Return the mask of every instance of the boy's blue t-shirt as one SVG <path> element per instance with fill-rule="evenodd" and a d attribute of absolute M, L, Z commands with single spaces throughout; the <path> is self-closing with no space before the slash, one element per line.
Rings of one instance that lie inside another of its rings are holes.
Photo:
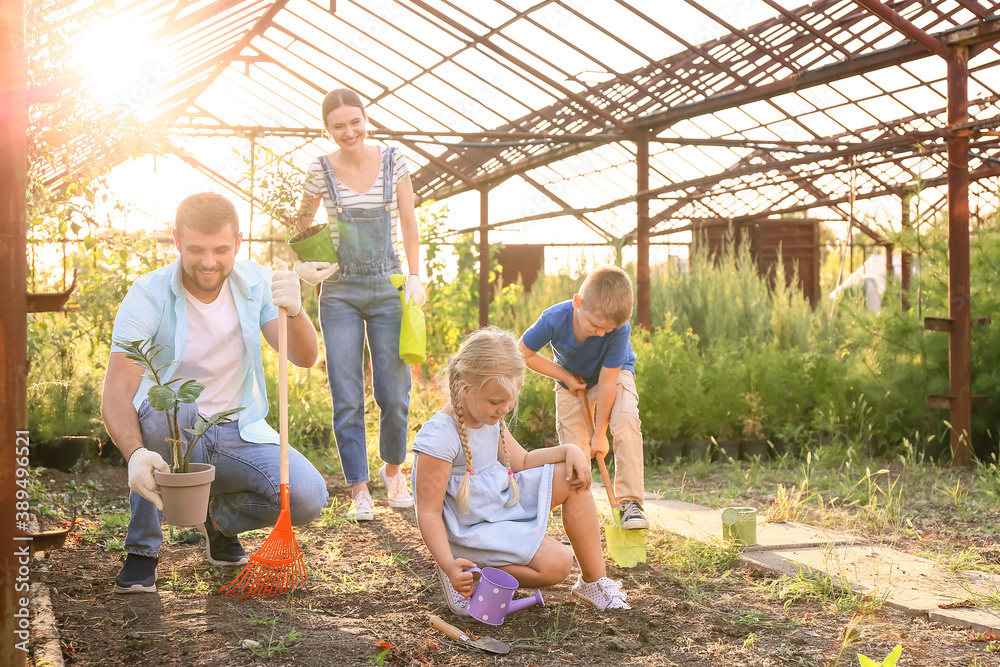
<path fill-rule="evenodd" d="M 636 358 L 630 343 L 630 325 L 628 321 L 602 337 L 592 335 L 577 343 L 573 334 L 572 320 L 574 308 L 572 300 L 567 300 L 545 310 L 534 324 L 523 334 L 522 339 L 528 349 L 537 352 L 547 344 L 551 344 L 554 361 L 569 371 L 584 378 L 589 388 L 596 385 L 602 367 L 617 368 L 633 372 Z"/>

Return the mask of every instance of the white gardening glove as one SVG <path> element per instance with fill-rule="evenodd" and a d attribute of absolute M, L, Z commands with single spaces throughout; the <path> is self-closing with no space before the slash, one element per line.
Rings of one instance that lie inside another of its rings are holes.
<path fill-rule="evenodd" d="M 309 284 L 314 285 L 322 282 L 335 273 L 339 269 L 339 264 L 326 262 L 308 262 L 296 261 L 294 265 L 294 272 L 305 282 Z"/>
<path fill-rule="evenodd" d="M 404 287 L 404 299 L 408 304 L 412 297 L 415 306 L 420 307 L 426 302 L 426 294 L 421 284 L 419 276 L 415 274 L 411 274 L 406 280 Z"/>
<path fill-rule="evenodd" d="M 295 318 L 302 310 L 301 289 L 298 275 L 293 271 L 289 271 L 285 262 L 280 259 L 274 259 L 274 271 L 271 281 L 272 298 L 274 305 L 285 308 L 289 317 Z"/>
<path fill-rule="evenodd" d="M 160 494 L 155 490 L 159 487 L 154 478 L 153 471 L 169 472 L 169 467 L 161 455 L 144 447 L 140 447 L 131 454 L 128 461 L 128 485 L 131 490 L 154 504 L 159 510 L 163 510 L 163 504 Z"/>

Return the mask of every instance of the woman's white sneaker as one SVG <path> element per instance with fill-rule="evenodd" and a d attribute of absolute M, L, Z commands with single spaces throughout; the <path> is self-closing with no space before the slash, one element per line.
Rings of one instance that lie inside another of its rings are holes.
<path fill-rule="evenodd" d="M 408 490 L 405 476 L 400 471 L 391 477 L 386 474 L 385 464 L 378 470 L 378 476 L 387 489 L 388 499 L 388 505 L 391 507 L 413 507 L 413 499 Z"/>
<path fill-rule="evenodd" d="M 348 519 L 356 521 L 370 521 L 374 519 L 374 509 L 372 499 L 368 491 L 361 491 L 353 498 L 351 506 L 346 515 Z"/>

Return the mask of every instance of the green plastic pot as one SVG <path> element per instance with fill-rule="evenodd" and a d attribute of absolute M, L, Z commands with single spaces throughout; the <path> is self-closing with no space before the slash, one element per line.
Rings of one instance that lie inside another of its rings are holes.
<path fill-rule="evenodd" d="M 333 243 L 329 224 L 324 224 L 316 231 L 316 226 L 289 237 L 287 241 L 288 245 L 296 254 L 301 261 L 337 263 L 338 259 L 337 251 Z"/>

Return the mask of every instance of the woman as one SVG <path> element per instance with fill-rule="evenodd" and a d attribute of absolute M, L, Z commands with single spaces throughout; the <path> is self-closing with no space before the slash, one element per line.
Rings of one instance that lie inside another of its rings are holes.
<path fill-rule="evenodd" d="M 399 294 L 388 278 L 400 270 L 396 231 L 399 227 L 409 275 L 404 285 L 404 296 L 419 306 L 427 300 L 419 278 L 419 234 L 414 209 L 414 195 L 405 158 L 393 148 L 367 143 L 367 115 L 358 94 L 348 88 L 331 91 L 321 104 L 324 127 L 339 148 L 315 160 L 309 167 L 297 227 L 304 230 L 311 222 L 323 198 L 338 254 L 338 263 L 296 262 L 295 270 L 307 283 L 321 283 L 320 314 L 334 414 L 334 431 L 343 469 L 353 497 L 347 517 L 358 521 L 374 519 L 373 505 L 367 483 L 369 478 L 364 417 L 363 355 L 366 336 L 371 357 L 375 400 L 380 410 L 379 454 L 384 463 L 378 473 L 388 492 L 388 504 L 393 507 L 412 507 L 412 497 L 399 467 L 406 457 L 407 422 L 411 381 L 409 368 L 399 357 L 399 340 L 402 312 Z"/>

